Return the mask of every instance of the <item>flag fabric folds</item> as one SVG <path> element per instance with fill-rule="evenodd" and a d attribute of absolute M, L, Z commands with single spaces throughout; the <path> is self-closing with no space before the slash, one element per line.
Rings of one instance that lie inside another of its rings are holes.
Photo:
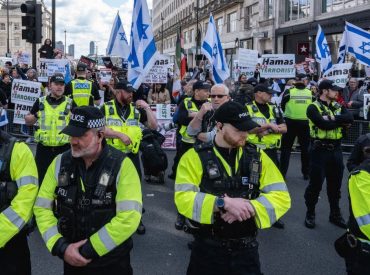
<path fill-rule="evenodd" d="M 112 56 L 118 56 L 123 58 L 127 60 L 129 53 L 129 47 L 126 35 L 124 30 L 123 27 L 121 19 L 118 12 L 114 21 L 109 41 L 107 46 L 107 50 L 106 54 Z"/>
<path fill-rule="evenodd" d="M 185 77 L 187 64 L 187 59 L 185 54 L 183 37 L 181 31 L 181 27 L 177 35 L 176 47 L 176 51 L 174 69 L 174 77 L 173 82 L 172 95 L 175 99 L 176 101 L 181 95 L 180 96 L 181 87 L 181 80 Z"/>
<path fill-rule="evenodd" d="M 339 45 L 338 52 L 338 56 L 337 63 L 340 64 L 340 63 L 344 63 L 345 59 L 345 55 L 347 51 L 346 44 L 347 46 L 347 40 L 346 31 L 344 31 L 342 37 L 342 38 Z"/>
<path fill-rule="evenodd" d="M 361 63 L 365 65 L 370 66 L 370 32 L 363 29 L 350 23 L 346 22 L 345 30 L 346 34 L 347 48 L 347 52 L 352 55 Z"/>
<path fill-rule="evenodd" d="M 316 38 L 316 61 L 320 63 L 321 71 L 323 75 L 324 75 L 329 72 L 329 71 L 332 67 L 332 61 L 329 46 L 326 39 L 323 31 L 320 25 L 318 25 L 318 30 Z"/>
<path fill-rule="evenodd" d="M 156 61 L 157 59 L 157 51 L 153 34 L 153 32 L 147 4 L 146 0 L 134 0 L 134 6 L 131 26 L 130 41 L 130 53 L 128 59 L 128 80 L 136 90 L 138 89 L 143 80 Z"/>
<path fill-rule="evenodd" d="M 221 83 L 228 78 L 230 74 L 226 59 L 224 54 L 219 36 L 217 31 L 215 22 L 213 17 L 211 13 L 210 17 L 206 35 L 201 48 L 202 53 L 207 57 L 209 61 L 212 66 L 212 72 L 213 78 L 216 83 Z"/>

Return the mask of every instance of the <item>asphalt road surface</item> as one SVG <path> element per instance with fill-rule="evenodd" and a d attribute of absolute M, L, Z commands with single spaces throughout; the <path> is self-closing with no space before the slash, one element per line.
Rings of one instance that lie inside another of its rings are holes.
<path fill-rule="evenodd" d="M 286 226 L 284 230 L 273 228 L 265 230 L 260 230 L 258 238 L 260 245 L 260 257 L 263 274 L 308 274 L 312 275 L 319 274 L 345 274 L 345 267 L 343 259 L 336 254 L 333 243 L 345 231 L 328 222 L 329 208 L 326 192 L 326 186 L 324 186 L 316 211 L 316 228 L 312 230 L 308 229 L 304 226 L 305 207 L 303 196 L 307 181 L 303 181 L 300 171 L 300 164 L 299 155 L 293 153 L 287 179 L 287 183 L 292 199 L 292 207 L 283 218 Z M 176 217 L 176 212 L 173 200 L 173 181 L 166 177 L 165 185 L 150 185 L 146 183 L 142 183 L 145 212 L 143 219 L 147 231 L 145 235 L 133 235 L 134 247 L 131 254 L 131 262 L 135 274 L 162 275 L 170 275 L 185 274 L 190 254 L 187 244 L 193 237 L 174 228 L 174 224 Z M 30 245 L 33 275 L 39 275 L 62 274 L 62 261 L 48 252 L 38 232 L 35 231 L 30 237 Z M 341 205 L 344 216 L 348 218 L 347 179 L 348 173 L 345 173 L 342 188 L 342 194 Z M 168 151 L 170 166 L 174 155 L 174 151 Z"/>

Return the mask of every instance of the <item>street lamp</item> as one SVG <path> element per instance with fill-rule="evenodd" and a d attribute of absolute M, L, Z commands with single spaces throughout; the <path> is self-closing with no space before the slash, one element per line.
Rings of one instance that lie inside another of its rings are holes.
<path fill-rule="evenodd" d="M 64 49 L 64 57 L 66 57 L 66 46 L 67 48 L 66 43 L 66 35 L 67 31 L 65 30 L 64 30 L 65 37 L 65 41 L 63 42 L 65 42 Z"/>
<path fill-rule="evenodd" d="M 239 48 L 239 38 L 236 38 L 234 42 L 234 46 L 231 50 L 231 57 L 230 62 L 231 60 L 230 69 L 230 76 L 232 79 L 233 67 L 233 54 L 235 49 L 235 55 L 236 53 L 236 49 Z"/>
<path fill-rule="evenodd" d="M 199 59 L 198 59 L 200 39 L 199 28 L 199 0 L 197 0 L 196 3 L 196 7 L 194 8 L 196 12 L 196 66 L 199 66 Z"/>
<path fill-rule="evenodd" d="M 161 54 L 163 54 L 164 44 L 163 46 L 164 40 L 163 26 L 163 22 L 164 20 L 162 12 L 161 13 Z"/>

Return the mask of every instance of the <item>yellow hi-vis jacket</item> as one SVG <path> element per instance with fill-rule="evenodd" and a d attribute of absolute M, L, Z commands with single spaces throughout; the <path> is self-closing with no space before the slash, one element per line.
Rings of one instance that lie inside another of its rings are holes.
<path fill-rule="evenodd" d="M 175 203 L 180 214 L 194 221 L 204 224 L 213 224 L 214 220 L 214 213 L 216 197 L 215 195 L 200 192 L 200 188 L 203 172 L 203 167 L 201 161 L 197 152 L 192 148 L 185 153 L 180 160 L 177 170 L 175 184 Z M 281 217 L 287 212 L 291 205 L 291 201 L 290 196 L 283 178 L 277 167 L 265 153 L 261 150 L 261 160 L 262 166 L 260 180 L 260 196 L 250 201 L 256 211 L 255 221 L 258 228 L 269 228 Z M 216 148 L 213 149 L 217 157 L 225 168 L 230 177 L 232 173 L 231 168 L 218 152 Z M 233 174 L 238 170 L 239 162 L 243 151 L 240 147 L 235 162 L 235 170 Z"/>
<path fill-rule="evenodd" d="M 95 233 L 89 237 L 92 246 L 98 255 L 102 256 L 108 253 L 128 239 L 136 230 L 140 222 L 142 209 L 142 197 L 140 181 L 138 174 L 135 167 L 130 159 L 127 156 L 123 161 L 115 183 L 117 192 L 115 199 L 116 207 L 116 216 L 111 219 L 109 223 L 106 224 Z M 54 214 L 53 209 L 56 197 L 55 191 L 58 184 L 58 176 L 61 163 L 61 155 L 58 155 L 49 167 L 46 174 L 36 200 L 34 208 L 34 212 L 39 230 L 46 245 L 51 253 L 53 247 L 59 239 L 63 237 L 58 230 L 57 223 L 58 221 Z"/>
<path fill-rule="evenodd" d="M 39 99 L 40 106 L 44 106 L 38 111 L 38 119 L 39 129 L 35 133 L 35 140 L 41 143 L 46 146 L 61 146 L 69 143 L 69 136 L 64 134 L 60 133 L 67 125 L 69 121 L 70 113 L 72 102 L 71 98 L 65 97 L 65 101 L 59 104 L 60 105 L 54 106 L 50 105 L 44 96 Z"/>
<path fill-rule="evenodd" d="M 182 140 L 183 142 L 190 143 L 195 143 L 195 138 L 188 135 L 187 131 L 187 127 L 189 126 L 182 125 L 179 131 L 180 135 L 181 133 Z M 188 111 L 197 112 L 199 111 L 197 107 L 194 102 L 192 102 L 191 98 L 186 98 L 185 97 L 184 102 L 185 107 Z"/>
<path fill-rule="evenodd" d="M 38 189 L 38 179 L 37 168 L 31 151 L 26 144 L 17 142 L 14 146 L 11 157 L 10 166 L 10 173 L 11 179 L 15 181 L 18 188 L 18 192 L 11 202 L 10 206 L 0 213 L 0 248 L 3 248 L 9 240 L 10 241 L 21 230 L 32 217 L 32 208 L 36 198 Z"/>
<path fill-rule="evenodd" d="M 286 105 L 284 114 L 287 118 L 295 120 L 307 120 L 307 114 L 306 114 L 308 106 L 312 103 L 312 92 L 308 89 L 307 88 L 303 89 L 292 88 L 289 90 L 290 98 Z"/>
<path fill-rule="evenodd" d="M 90 100 L 94 100 L 92 98 L 92 82 L 88 80 L 84 79 L 76 79 L 71 82 L 72 86 L 72 94 L 73 100 L 77 106 L 77 107 L 84 106 L 89 106 L 90 104 Z"/>
<path fill-rule="evenodd" d="M 138 152 L 142 137 L 142 133 L 141 129 L 139 125 L 140 119 L 140 113 L 131 103 L 128 107 L 130 112 L 126 120 L 120 117 L 117 111 L 115 100 L 114 100 L 104 103 L 105 118 L 107 127 L 115 131 L 120 132 L 128 136 L 132 142 L 129 146 L 125 144 L 119 139 L 106 138 L 108 144 L 125 153 L 132 153 L 136 154 Z"/>
<path fill-rule="evenodd" d="M 349 190 L 350 202 L 353 216 L 360 230 L 367 238 L 366 240 L 359 238 L 360 240 L 365 241 L 370 244 L 370 197 L 370 170 L 361 169 L 361 170 L 352 172 L 352 173 L 349 179 Z M 370 169 L 370 164 L 368 166 Z"/>

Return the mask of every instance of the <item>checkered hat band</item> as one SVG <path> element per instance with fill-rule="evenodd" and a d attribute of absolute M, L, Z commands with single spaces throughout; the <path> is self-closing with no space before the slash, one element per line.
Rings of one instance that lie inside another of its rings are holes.
<path fill-rule="evenodd" d="M 100 118 L 102 119 L 92 119 L 88 120 L 87 127 L 88 128 L 97 128 L 104 127 L 105 125 L 105 118 Z"/>

